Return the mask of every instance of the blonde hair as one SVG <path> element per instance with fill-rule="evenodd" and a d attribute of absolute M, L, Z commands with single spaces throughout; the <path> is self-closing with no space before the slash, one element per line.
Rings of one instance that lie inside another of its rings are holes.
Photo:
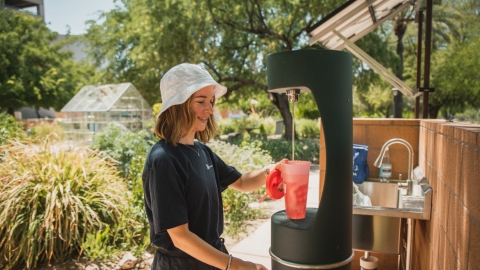
<path fill-rule="evenodd" d="M 196 116 L 191 107 L 193 100 L 193 94 L 187 101 L 181 104 L 171 106 L 161 114 L 157 119 L 154 129 L 155 134 L 158 138 L 163 139 L 169 144 L 176 146 L 181 138 L 187 134 L 194 126 L 196 121 Z M 210 115 L 205 129 L 195 133 L 195 139 L 203 143 L 206 143 L 215 137 L 218 131 L 218 127 L 214 115 Z M 215 103 L 215 99 L 214 99 L 212 107 Z"/>

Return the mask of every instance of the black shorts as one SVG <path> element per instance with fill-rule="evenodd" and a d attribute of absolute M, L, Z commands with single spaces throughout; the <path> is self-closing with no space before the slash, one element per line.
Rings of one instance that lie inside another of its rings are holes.
<path fill-rule="evenodd" d="M 209 265 L 202 262 L 183 252 L 171 252 L 157 249 L 154 258 L 151 268 L 151 270 L 216 270 L 219 269 Z M 225 253 L 225 254 L 229 254 L 224 244 L 224 238 L 218 238 L 212 245 L 217 249 Z"/>

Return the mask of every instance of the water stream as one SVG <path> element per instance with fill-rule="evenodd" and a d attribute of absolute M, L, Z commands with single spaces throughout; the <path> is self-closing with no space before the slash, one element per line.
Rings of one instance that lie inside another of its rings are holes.
<path fill-rule="evenodd" d="M 293 101 L 292 106 L 292 155 L 291 160 L 294 161 L 295 159 L 294 154 L 295 136 L 295 116 L 294 118 L 295 112 L 295 104 Z"/>

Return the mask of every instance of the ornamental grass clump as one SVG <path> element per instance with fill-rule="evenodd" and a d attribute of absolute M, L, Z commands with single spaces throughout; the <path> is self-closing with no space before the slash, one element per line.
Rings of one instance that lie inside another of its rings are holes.
<path fill-rule="evenodd" d="M 39 265 L 46 263 L 61 262 L 72 256 L 80 256 L 82 252 L 82 243 L 87 235 L 116 224 L 122 213 L 120 206 L 125 204 L 124 196 L 126 189 L 113 163 L 101 157 L 97 152 L 87 148 L 74 148 L 66 149 L 57 144 L 53 144 L 56 140 L 46 139 L 47 140 L 31 141 L 10 140 L 6 145 L 0 147 L 0 269 L 32 269 Z"/>

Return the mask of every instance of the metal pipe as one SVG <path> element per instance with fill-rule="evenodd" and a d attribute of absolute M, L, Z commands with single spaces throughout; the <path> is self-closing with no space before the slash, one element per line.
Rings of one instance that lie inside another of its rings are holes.
<path fill-rule="evenodd" d="M 412 246 L 411 242 L 413 238 L 413 226 L 414 220 L 410 218 L 408 218 L 407 221 L 407 245 L 406 250 L 407 254 L 406 259 L 406 270 L 410 270 L 411 268 L 411 252 Z"/>
<path fill-rule="evenodd" d="M 424 77 L 424 86 L 423 111 L 423 119 L 429 119 L 428 110 L 429 105 L 430 71 L 430 60 L 431 48 L 432 44 L 431 43 L 432 21 L 432 0 L 426 0 L 426 25 L 425 42 Z"/>
<path fill-rule="evenodd" d="M 421 69 L 422 51 L 422 47 L 423 25 L 423 10 L 421 10 L 417 12 L 417 14 L 418 34 L 417 39 L 417 59 L 416 66 L 417 64 L 416 84 L 416 88 L 417 92 L 420 88 L 421 82 Z M 415 118 L 417 119 L 419 118 L 420 104 L 420 98 L 418 95 L 415 99 Z"/>

